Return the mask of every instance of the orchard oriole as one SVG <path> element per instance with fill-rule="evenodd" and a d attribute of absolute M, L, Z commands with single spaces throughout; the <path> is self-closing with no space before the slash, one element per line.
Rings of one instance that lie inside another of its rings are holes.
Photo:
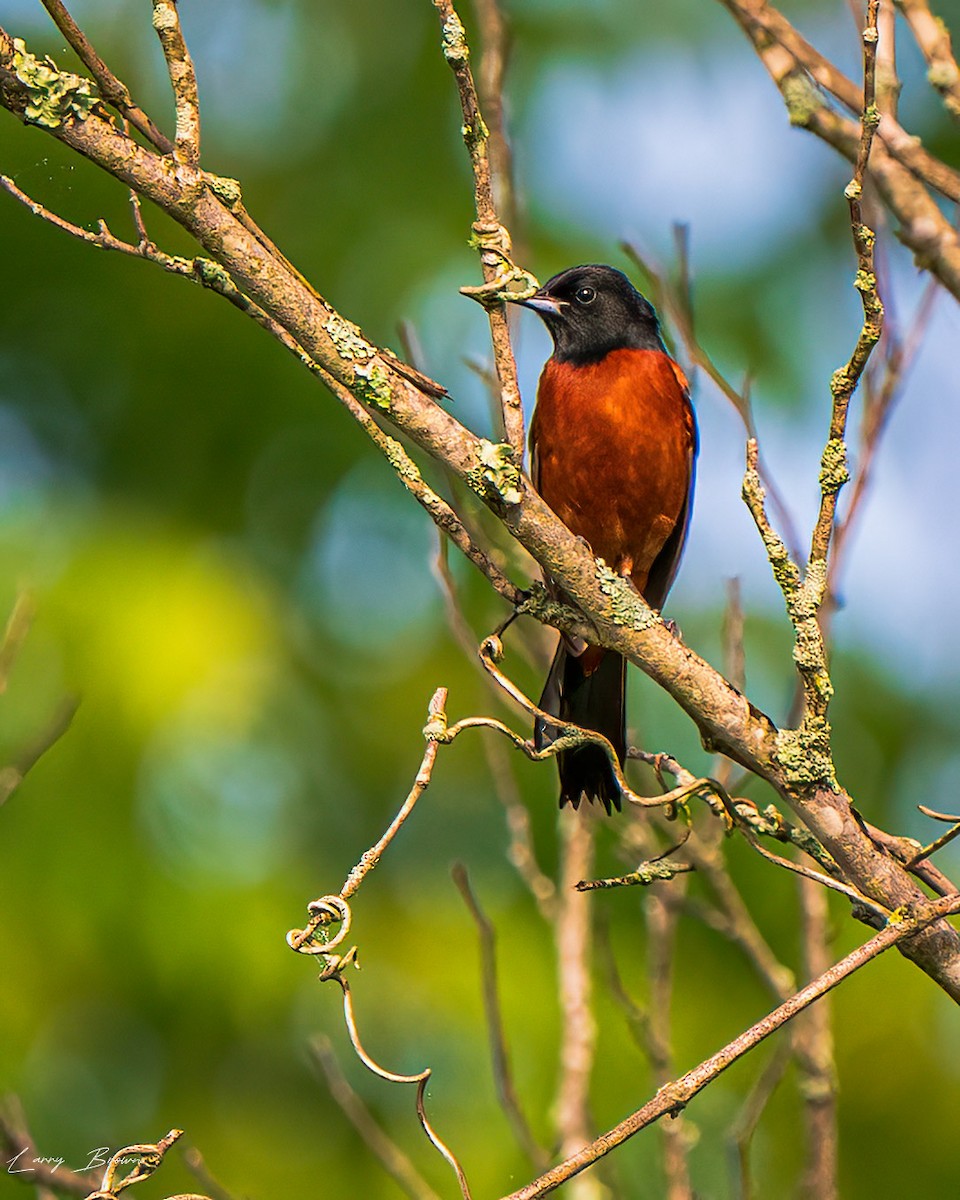
<path fill-rule="evenodd" d="M 540 314 L 552 336 L 555 350 L 542 371 L 530 432 L 531 476 L 536 490 L 572 532 L 582 537 L 609 567 L 630 580 L 651 607 L 660 610 L 677 571 L 691 514 L 698 435 L 686 377 L 663 346 L 656 311 L 621 272 L 605 265 L 576 266 L 553 277 L 522 304 Z M 606 736 L 623 764 L 626 751 L 625 704 L 625 661 L 619 654 L 563 636 L 553 659 L 539 706 L 549 714 Z M 577 808 L 583 797 L 620 810 L 620 790 L 605 751 L 595 744 L 559 752 L 560 802 Z M 535 727 L 535 743 L 540 750 L 556 739 L 559 730 L 540 718 Z"/>

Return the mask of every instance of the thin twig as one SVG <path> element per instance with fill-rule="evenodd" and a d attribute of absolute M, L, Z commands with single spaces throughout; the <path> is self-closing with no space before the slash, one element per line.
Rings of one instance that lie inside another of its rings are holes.
<path fill-rule="evenodd" d="M 730 1130 L 729 1136 L 736 1159 L 740 1188 L 739 1200 L 752 1200 L 753 1194 L 750 1148 L 753 1136 L 766 1107 L 784 1076 L 792 1058 L 793 1048 L 791 1037 L 787 1035 L 777 1039 L 774 1051 L 764 1066 L 747 1095 Z"/>
<path fill-rule="evenodd" d="M 746 658 L 744 632 L 745 618 L 742 603 L 740 581 L 735 577 L 727 580 L 727 603 L 724 609 L 722 632 L 724 672 L 732 685 L 746 695 Z M 736 767 L 733 761 L 724 755 L 715 755 L 712 774 L 729 791 Z"/>
<path fill-rule="evenodd" d="M 30 628 L 35 612 L 35 603 L 31 593 L 22 590 L 16 597 L 5 627 L 0 645 L 0 694 L 6 691 L 11 670 L 19 654 Z"/>
<path fill-rule="evenodd" d="M 865 821 L 864 827 L 872 841 L 878 846 L 889 852 L 896 860 L 936 893 L 941 896 L 960 894 L 960 888 L 932 863 L 921 857 L 923 848 L 919 842 L 912 838 L 891 834 Z"/>
<path fill-rule="evenodd" d="M 559 909 L 554 929 L 558 971 L 558 995 L 561 1018 L 561 1038 L 559 1054 L 559 1079 L 553 1108 L 562 1155 L 573 1155 L 590 1141 L 592 1134 L 589 1106 L 589 1093 L 596 1043 L 596 1023 L 593 1010 L 591 968 L 592 960 L 591 897 L 576 888 L 577 883 L 590 875 L 593 861 L 595 824 L 587 810 L 560 819 L 560 854 Z M 602 1186 L 596 1178 L 589 1176 L 573 1183 L 569 1194 L 575 1200 L 596 1200 L 602 1193 Z"/>
<path fill-rule="evenodd" d="M 355 893 L 366 876 L 379 862 L 383 854 L 411 813 L 415 805 L 429 785 L 439 745 L 435 741 L 428 739 L 422 761 L 409 794 L 392 822 L 377 843 L 364 853 L 357 865 L 351 870 L 340 891 L 341 899 L 348 900 Z M 443 712 L 447 697 L 447 689 L 440 687 L 435 692 L 428 707 L 428 726 L 444 718 Z"/>
<path fill-rule="evenodd" d="M 0 768 L 0 807 L 4 804 L 43 755 L 65 734 L 71 723 L 79 705 L 79 699 L 75 697 L 67 697 L 61 701 L 45 728 L 18 751 L 11 763 Z"/>
<path fill-rule="evenodd" d="M 544 920 L 552 922 L 556 914 L 556 884 L 540 867 L 535 850 L 529 810 L 522 801 L 510 760 L 500 738 L 487 736 L 481 740 L 495 792 L 505 811 L 509 838 L 508 858 L 531 893 Z M 438 552 L 434 561 L 434 570 L 444 598 L 447 622 L 452 634 L 468 660 L 480 671 L 486 684 L 499 694 L 498 688 L 477 658 L 475 637 L 462 610 L 457 589 L 447 560 L 445 539 L 441 533 L 438 538 Z"/>
<path fill-rule="evenodd" d="M 161 44 L 175 98 L 176 118 L 175 151 L 177 157 L 190 166 L 197 167 L 200 157 L 200 120 L 198 88 L 194 66 L 183 36 L 176 0 L 153 0 L 153 25 Z"/>
<path fill-rule="evenodd" d="M 429 1140 L 453 1169 L 459 1184 L 463 1200 L 471 1200 L 470 1190 L 462 1168 L 456 1158 L 433 1128 L 426 1115 L 424 1101 L 426 1086 L 433 1071 L 429 1067 L 414 1075 L 404 1075 L 389 1071 L 378 1064 L 365 1050 L 360 1040 L 355 1017 L 351 992 L 348 982 L 338 973 L 333 976 L 341 987 L 344 1005 L 344 1018 L 353 1048 L 363 1065 L 376 1076 L 388 1082 L 417 1085 L 416 1107 L 419 1121 Z"/>
<path fill-rule="evenodd" d="M 310 1045 L 311 1055 L 322 1071 L 331 1095 L 367 1146 L 384 1168 L 412 1200 L 440 1200 L 438 1195 L 423 1178 L 403 1150 L 388 1136 L 344 1075 L 328 1038 L 321 1036 L 314 1039 Z"/>
<path fill-rule="evenodd" d="M 960 835 L 960 821 L 948 831 L 920 850 L 904 864 L 906 869 L 911 870 L 935 853 L 951 842 Z"/>
<path fill-rule="evenodd" d="M 850 222 L 857 263 L 855 285 L 861 296 L 864 323 L 847 364 L 835 373 L 831 381 L 833 400 L 828 438 L 821 464 L 821 504 L 812 536 L 807 572 L 827 560 L 833 531 L 838 493 L 848 478 L 845 439 L 849 403 L 872 352 L 883 331 L 883 308 L 877 290 L 874 256 L 875 233 L 864 223 L 862 204 L 864 178 L 879 118 L 876 106 L 876 84 L 877 16 L 879 0 L 869 0 L 862 37 L 864 82 L 860 140 L 852 179 L 845 190 L 849 206 Z"/>
<path fill-rule="evenodd" d="M 500 1104 L 519 1146 L 537 1170 L 544 1170 L 550 1158 L 547 1152 L 537 1141 L 519 1102 L 510 1065 L 500 1005 L 497 976 L 496 937 L 494 926 L 480 906 L 471 886 L 466 869 L 462 863 L 456 863 L 453 868 L 453 879 L 469 911 L 477 929 L 481 958 L 482 991 L 495 1085 Z"/>
<path fill-rule="evenodd" d="M 686 881 L 680 878 L 674 885 L 655 890 L 648 899 L 644 908 L 647 937 L 648 1020 L 646 1026 L 648 1055 L 651 1063 L 654 1083 L 659 1087 L 666 1086 L 675 1074 L 675 1062 L 672 1040 L 672 1018 L 677 927 L 682 899 L 686 891 Z M 659 1126 L 663 1150 L 662 1160 L 666 1183 L 665 1200 L 691 1200 L 692 1194 L 688 1160 L 691 1133 L 681 1117 Z"/>
<path fill-rule="evenodd" d="M 960 70 L 952 50 L 950 34 L 944 21 L 932 13 L 926 0 L 895 0 L 897 7 L 903 14 L 928 65 L 927 77 L 929 82 L 941 95 L 945 108 L 955 118 L 960 119 Z"/>
<path fill-rule="evenodd" d="M 304 928 L 290 930 L 286 938 L 288 945 L 298 953 L 319 957 L 323 965 L 319 977 L 321 981 L 336 980 L 342 991 L 344 1020 L 355 1052 L 365 1067 L 380 1078 L 392 1083 L 417 1085 L 416 1102 L 417 1115 L 426 1136 L 451 1167 L 457 1178 L 463 1200 L 470 1200 L 469 1186 L 458 1160 L 432 1127 L 425 1110 L 425 1089 L 433 1070 L 429 1067 L 414 1075 L 402 1075 L 384 1068 L 366 1052 L 360 1039 L 355 1017 L 351 989 L 343 973 L 351 966 L 356 966 L 357 946 L 352 946 L 344 955 L 337 952 L 353 926 L 349 899 L 380 860 L 381 856 L 400 830 L 430 782 L 439 744 L 434 731 L 447 725 L 443 710 L 448 692 L 442 687 L 437 689 L 430 701 L 427 726 L 424 731 L 427 746 L 412 788 L 397 814 L 381 838 L 362 857 L 348 875 L 339 895 L 324 895 L 308 904 L 309 920 Z M 332 925 L 340 925 L 332 937 L 328 932 Z"/>
<path fill-rule="evenodd" d="M 838 1194 L 837 1084 L 832 1025 L 832 1004 L 829 998 L 800 1015 L 793 1029 L 793 1043 L 800 1077 L 799 1082 L 805 1134 L 805 1164 L 800 1193 L 809 1200 L 835 1200 Z M 799 884 L 802 918 L 802 945 L 804 974 L 807 979 L 818 978 L 829 966 L 829 956 L 827 951 L 829 912 L 826 894 L 809 880 L 801 878 Z"/>
<path fill-rule="evenodd" d="M 884 121 L 896 121 L 901 86 L 897 71 L 896 42 L 896 13 L 893 0 L 880 0 L 877 23 L 878 31 L 876 89 L 877 105 L 881 115 L 881 122 L 877 134 L 884 139 Z M 854 16 L 859 28 L 861 18 L 860 10 L 858 5 Z"/>
<path fill-rule="evenodd" d="M 738 390 L 718 368 L 696 334 L 689 286 L 677 288 L 672 285 L 664 272 L 632 242 L 621 242 L 621 249 L 649 279 L 653 290 L 655 306 L 664 313 L 683 344 L 686 357 L 693 368 L 703 371 L 731 404 L 739 416 L 749 438 L 757 439 L 757 429 L 750 396 L 749 379 Z M 758 455 L 758 471 L 775 510 L 790 552 L 795 558 L 799 553 L 800 541 L 792 515 L 775 478 Z M 689 268 L 686 264 L 686 241 L 681 239 L 677 243 L 681 250 L 681 280 L 688 280 Z"/>
<path fill-rule="evenodd" d="M 160 131 L 149 116 L 134 102 L 126 85 L 116 77 L 103 61 L 77 24 L 61 0 L 41 0 L 48 13 L 78 57 L 93 76 L 104 100 L 118 110 L 122 116 L 164 154 L 172 153 L 175 144 Z"/>
<path fill-rule="evenodd" d="M 499 217 L 494 197 L 492 176 L 487 149 L 488 131 L 482 116 L 469 60 L 470 52 L 462 22 L 451 0 L 432 0 L 441 20 L 443 53 L 456 78 L 463 117 L 463 135 L 473 168 L 476 220 L 473 229 L 480 255 L 484 281 L 482 289 L 465 289 L 468 294 L 481 301 L 487 310 L 499 388 L 503 435 L 518 465 L 523 461 L 524 427 L 522 406 L 505 304 L 500 293 L 513 289 L 530 292 L 537 286 L 533 277 L 518 270 L 513 262 L 510 235 Z"/>
<path fill-rule="evenodd" d="M 214 1178 L 206 1164 L 202 1155 L 196 1147 L 189 1147 L 184 1151 L 183 1158 L 184 1164 L 209 1195 L 211 1200 L 235 1200 L 234 1196 Z"/>
<path fill-rule="evenodd" d="M 511 149 L 506 130 L 504 111 L 504 82 L 509 56 L 510 42 L 508 26 L 498 0 L 474 0 L 481 31 L 481 54 L 478 75 L 479 91 L 488 129 L 488 150 L 494 195 L 498 209 L 507 228 L 515 231 L 517 216 Z"/>
<path fill-rule="evenodd" d="M 697 829 L 685 845 L 685 853 L 714 896 L 715 906 L 690 906 L 692 911 L 741 950 L 773 997 L 782 1002 L 795 991 L 796 982 L 792 971 L 779 961 L 761 932 L 728 871 L 719 846 L 705 841 L 701 832 Z"/>
<path fill-rule="evenodd" d="M 766 1038 L 875 957 L 936 921 L 960 911 L 960 897 L 947 897 L 919 906 L 914 912 L 888 924 L 873 937 L 709 1058 L 668 1086 L 660 1089 L 653 1099 L 581 1151 L 522 1188 L 506 1196 L 502 1200 L 532 1200 L 547 1194 L 660 1118 L 682 1111 L 694 1097 L 731 1065 L 752 1050 Z"/>

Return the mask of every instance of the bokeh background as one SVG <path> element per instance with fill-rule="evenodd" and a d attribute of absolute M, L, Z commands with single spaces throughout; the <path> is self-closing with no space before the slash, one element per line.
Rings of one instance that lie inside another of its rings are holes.
<path fill-rule="evenodd" d="M 432 567 L 435 534 L 348 418 L 295 361 L 217 297 L 144 265 L 71 241 L 0 195 L 0 608 L 25 586 L 35 594 L 36 619 L 1 702 L 0 746 L 7 762 L 46 727 L 65 696 L 81 698 L 75 721 L 0 813 L 0 1082 L 21 1096 L 41 1151 L 80 1167 L 93 1148 L 150 1140 L 179 1125 L 235 1195 L 400 1196 L 357 1138 L 307 1061 L 307 1039 L 327 1031 L 359 1093 L 442 1195 L 453 1194 L 446 1168 L 419 1136 L 410 1091 L 375 1081 L 349 1055 L 337 997 L 282 942 L 312 896 L 338 889 L 348 869 L 393 816 L 418 767 L 427 698 L 444 683 L 454 715 L 494 710 L 494 702 L 449 633 Z M 516 0 L 508 111 L 530 265 L 541 278 L 577 261 L 624 262 L 622 237 L 669 263 L 673 221 L 689 222 L 700 338 L 735 381 L 750 374 L 765 453 L 803 530 L 812 518 L 832 370 L 846 359 L 860 323 L 842 189 L 849 171 L 829 150 L 790 126 L 772 84 L 722 7 L 712 1 Z M 247 208 L 328 298 L 376 339 L 398 347 L 397 322 L 412 322 L 427 370 L 450 388 L 458 417 L 487 433 L 488 397 L 467 359 L 488 360 L 484 314 L 456 291 L 479 276 L 467 236 L 473 203 L 455 93 L 427 0 L 182 0 L 182 20 L 199 71 L 207 169 L 242 179 Z M 499 931 L 503 1002 L 518 1086 L 538 1134 L 548 1137 L 558 1028 L 551 936 L 506 859 L 507 831 L 477 735 L 441 753 L 429 795 L 356 901 L 357 1005 L 368 1048 L 396 1071 L 434 1066 L 429 1109 L 482 1197 L 503 1194 L 530 1176 L 497 1106 L 488 1068 L 473 925 L 450 880 L 449 863 L 462 859 Z M 928 841 L 937 833 L 915 804 L 954 809 L 960 779 L 958 650 L 957 304 L 940 298 L 879 456 L 875 485 L 848 562 L 836 632 L 834 723 L 841 776 L 870 821 Z M 835 997 L 844 1196 L 948 1195 L 956 1180 L 955 1117 L 960 1099 L 960 1029 L 955 1008 L 917 971 L 892 954 L 855 977 Z M 740 498 L 743 429 L 723 398 L 702 379 L 695 388 L 703 445 L 692 539 L 670 607 L 692 646 L 719 662 L 726 579 L 740 578 L 746 603 L 750 695 L 779 718 L 791 699 L 790 643 L 778 597 Z M 676 1047 L 679 1066 L 691 1066 L 768 1009 L 767 995 L 738 952 L 692 921 L 681 927 Z M 0 170 L 67 219 L 130 231 L 122 191 L 44 136 L 0 113 Z M 76 0 L 72 10 L 108 62 L 167 129 L 173 110 L 146 6 L 126 0 Z M 694 1102 L 693 1182 L 703 1197 L 735 1196 L 727 1130 L 769 1050 L 761 1050 Z M 614 1004 L 602 993 L 594 1106 L 598 1128 L 614 1123 L 651 1094 L 650 1074 Z M 795 883 L 731 843 L 732 870 L 778 954 L 798 964 Z M 789 1195 L 801 1156 L 798 1101 L 788 1076 L 754 1138 L 758 1194 Z M 707 769 L 692 726 L 661 693 L 635 678 L 631 706 L 643 744 Z M 923 82 L 923 63 L 903 38 L 904 122 L 956 166 L 960 139 Z M 858 45 L 851 12 L 840 2 L 786 5 L 816 44 L 855 73 Z M 557 835 L 553 770 L 513 763 L 545 869 L 556 867 Z M 601 896 L 627 983 L 642 997 L 642 894 Z M 662 1194 L 654 1130 L 615 1156 L 616 1195 L 649 1198 Z M 66 65 L 71 59 L 36 0 L 0 0 L 3 27 Z M 888 308 L 907 327 L 924 283 L 892 238 L 885 239 Z M 503 615 L 481 580 L 455 564 L 464 612 L 480 637 Z M 516 338 L 526 398 L 550 346 L 533 315 L 521 314 Z M 150 234 L 168 250 L 190 252 L 178 229 L 148 211 Z M 173 1160 L 143 1195 L 193 1189 Z M 865 936 L 836 904 L 836 956 Z M 611 829 L 600 829 L 599 870 L 620 871 Z M 537 673 L 518 657 L 515 674 L 533 691 Z M 0 1172 L 0 1197 L 27 1192 Z"/>

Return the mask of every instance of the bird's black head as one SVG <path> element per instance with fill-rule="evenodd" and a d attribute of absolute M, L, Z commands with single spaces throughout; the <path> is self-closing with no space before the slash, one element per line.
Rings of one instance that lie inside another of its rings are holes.
<path fill-rule="evenodd" d="M 556 360 L 581 365 L 599 361 L 610 351 L 627 348 L 663 350 L 657 315 L 653 307 L 634 287 L 623 273 L 607 265 L 589 264 L 570 268 L 548 280 L 530 299 L 519 302 L 539 313 L 553 337 Z"/>

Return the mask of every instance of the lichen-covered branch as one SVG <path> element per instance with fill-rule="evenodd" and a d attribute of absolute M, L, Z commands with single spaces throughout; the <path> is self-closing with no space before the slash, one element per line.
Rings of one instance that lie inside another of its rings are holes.
<path fill-rule="evenodd" d="M 927 77 L 929 82 L 941 95 L 945 108 L 955 118 L 960 119 L 960 70 L 952 49 L 950 34 L 943 20 L 934 15 L 926 0 L 895 0 L 897 7 L 903 14 L 928 65 Z"/>
<path fill-rule="evenodd" d="M 619 651 L 666 689 L 695 722 L 705 743 L 765 778 L 798 813 L 852 885 L 888 910 L 920 902 L 924 894 L 900 865 L 877 848 L 862 828 L 845 793 L 825 783 L 816 762 L 817 741 L 799 741 L 793 731 L 779 732 L 771 720 L 676 636 L 625 581 L 596 559 L 545 505 L 518 468 L 514 455 L 474 435 L 436 402 L 436 392 L 404 374 L 351 322 L 335 310 L 258 231 L 241 207 L 239 187 L 136 142 L 102 113 L 88 82 L 31 58 L 0 28 L 0 104 L 20 120 L 34 124 L 164 210 L 197 240 L 203 257 L 217 262 L 239 292 L 296 342 L 310 360 L 351 393 L 369 414 L 388 422 L 467 485 L 500 520 L 507 532 L 526 548 L 569 600 L 564 606 L 536 588 L 523 608 L 530 616 Z M 960 940 L 953 929 L 943 924 L 910 941 L 907 952 L 952 995 L 960 1000 Z"/>
<path fill-rule="evenodd" d="M 820 475 L 821 502 L 811 538 L 811 546 L 803 575 L 773 529 L 764 509 L 764 493 L 758 473 L 758 453 L 755 438 L 749 441 L 743 495 L 761 535 L 795 633 L 794 658 L 803 687 L 803 706 L 800 725 L 795 731 L 781 731 L 779 753 L 794 756 L 799 748 L 810 780 L 832 788 L 837 787 L 830 743 L 828 708 L 833 692 L 819 617 L 826 595 L 828 556 L 833 533 L 838 493 L 849 478 L 845 437 L 850 401 L 881 333 L 883 308 L 878 294 L 873 256 L 874 232 L 864 223 L 861 202 L 864 180 L 880 116 L 875 101 L 878 0 L 869 0 L 863 34 L 863 113 L 853 177 L 846 190 L 857 265 L 855 284 L 861 295 L 864 313 L 863 325 L 848 363 L 835 372 L 831 380 L 832 407 L 828 437 L 821 459 Z"/>
<path fill-rule="evenodd" d="M 476 214 L 473 235 L 480 257 L 484 280 L 482 288 L 463 288 L 465 293 L 482 302 L 488 316 L 499 390 L 504 438 L 518 466 L 523 460 L 524 425 L 521 399 L 503 292 L 531 292 L 536 286 L 536 279 L 516 267 L 513 261 L 510 234 L 501 221 L 496 206 L 488 148 L 489 132 L 482 116 L 470 62 L 470 50 L 463 24 L 451 0 L 432 0 L 441 20 L 443 54 L 456 78 L 463 117 L 462 132 L 473 170 Z"/>
<path fill-rule="evenodd" d="M 899 224 L 899 237 L 913 251 L 917 265 L 929 271 L 960 300 L 960 237 L 928 190 L 926 184 L 954 198 L 957 188 L 956 176 L 930 156 L 919 161 L 918 142 L 897 126 L 895 130 L 884 118 L 880 124 L 888 136 L 880 138 L 872 150 L 868 175 L 875 183 L 883 201 Z M 825 85 L 821 59 L 791 30 L 793 37 L 787 36 L 783 17 L 774 25 L 772 14 L 780 15 L 764 0 L 720 0 L 742 27 L 783 97 L 791 123 L 812 132 L 853 163 L 861 145 L 859 124 L 834 110 L 816 84 Z M 862 105 L 855 103 L 846 105 L 858 113 Z"/>
<path fill-rule="evenodd" d="M 161 44 L 175 98 L 176 114 L 175 155 L 191 166 L 198 166 L 200 157 L 200 120 L 198 87 L 193 63 L 183 36 L 176 0 L 153 0 L 153 25 Z"/>

